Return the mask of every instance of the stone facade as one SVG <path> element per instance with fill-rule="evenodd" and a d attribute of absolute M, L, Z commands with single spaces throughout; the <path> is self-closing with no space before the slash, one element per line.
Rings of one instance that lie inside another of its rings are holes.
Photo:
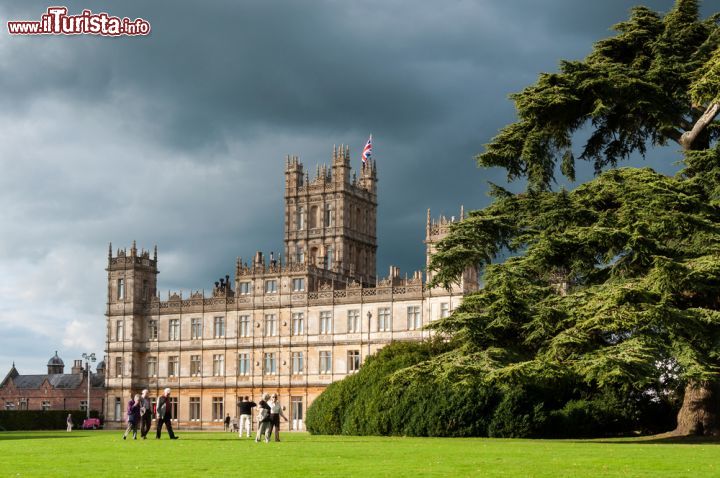
<path fill-rule="evenodd" d="M 13 364 L 10 370 L 0 385 L 0 406 L 7 410 L 85 410 L 87 402 L 87 372 L 82 364 L 82 360 L 76 360 L 70 374 L 64 374 L 64 364 L 57 353 L 48 362 L 48 373 L 43 375 L 21 375 Z M 104 365 L 101 361 L 98 365 L 97 373 L 91 374 L 90 393 L 90 409 L 100 411 L 105 408 Z"/>
<path fill-rule="evenodd" d="M 391 267 L 387 278 L 376 278 L 376 247 L 377 168 L 372 160 L 362 167 L 359 175 L 351 174 L 348 148 L 333 149 L 332 166 L 319 168 L 312 182 L 296 156 L 286 158 L 285 223 L 285 259 L 257 252 L 249 263 L 237 258 L 234 281 L 227 275 L 214 284 L 211 295 L 197 290 L 184 297 L 182 293 L 169 293 L 166 301 L 157 296 L 158 252 L 138 251 L 134 242 L 130 250 L 108 251 L 106 420 L 121 422 L 129 395 L 147 387 L 155 397 L 166 387 L 173 388 L 178 426 L 193 428 L 221 428 L 225 414 L 237 416 L 237 403 L 245 394 L 256 401 L 262 392 L 278 392 L 290 420 L 288 429 L 301 431 L 306 408 L 329 384 L 355 372 L 368 356 L 394 340 L 421 340 L 429 335 L 421 327 L 453 310 L 465 294 L 478 288 L 476 272 L 469 269 L 451 290 L 426 288 L 421 271 L 402 278 L 397 267 Z M 431 221 L 429 210 L 425 234 L 428 253 L 432 251 L 435 242 L 444 236 L 454 218 Z"/>

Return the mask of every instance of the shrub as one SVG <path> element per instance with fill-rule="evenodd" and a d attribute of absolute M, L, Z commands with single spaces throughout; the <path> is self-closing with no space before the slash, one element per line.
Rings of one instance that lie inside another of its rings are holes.
<path fill-rule="evenodd" d="M 44 430 L 65 429 L 67 425 L 66 421 L 68 413 L 72 414 L 74 428 L 80 428 L 84 419 L 86 418 L 86 412 L 78 410 L 0 410 L 0 429 L 5 429 L 6 431 L 17 430 Z M 99 418 L 99 412 L 91 410 L 90 416 L 94 418 Z"/>

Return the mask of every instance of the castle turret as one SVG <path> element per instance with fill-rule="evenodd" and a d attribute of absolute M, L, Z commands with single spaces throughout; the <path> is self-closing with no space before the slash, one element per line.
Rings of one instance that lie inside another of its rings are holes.
<path fill-rule="evenodd" d="M 455 216 L 447 217 L 441 216 L 436 219 L 432 218 L 430 209 L 428 209 L 426 223 L 426 237 L 425 241 L 426 247 L 426 282 L 432 281 L 433 273 L 429 268 L 431 257 L 436 251 L 436 244 L 447 236 L 450 231 L 451 225 L 459 221 Z M 457 286 L 461 292 L 471 292 L 477 290 L 478 286 L 478 279 L 477 270 L 473 268 L 468 268 L 463 273 Z M 464 207 L 461 205 L 459 220 L 464 220 Z"/>
<path fill-rule="evenodd" d="M 60 374 L 64 374 L 64 363 L 62 359 L 58 356 L 58 352 L 55 350 L 55 355 L 49 359 L 47 366 L 48 375 Z"/>

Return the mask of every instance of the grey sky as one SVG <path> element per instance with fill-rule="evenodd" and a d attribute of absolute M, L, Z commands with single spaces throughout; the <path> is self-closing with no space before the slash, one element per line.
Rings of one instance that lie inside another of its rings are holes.
<path fill-rule="evenodd" d="M 152 34 L 146 38 L 48 37 L 11 37 L 4 29 L 5 20 L 37 20 L 50 4 L 29 0 L 0 6 L 0 213 L 0 371 L 14 360 L 22 373 L 41 372 L 56 349 L 68 365 L 85 350 L 103 356 L 107 243 L 126 248 L 136 238 L 139 247 L 159 246 L 160 291 L 208 288 L 216 278 L 233 272 L 235 256 L 249 257 L 257 249 L 279 251 L 282 244 L 282 195 L 284 154 L 298 154 L 309 169 L 329 161 L 333 144 L 349 143 L 355 168 L 368 133 L 373 133 L 379 174 L 379 270 L 382 275 L 392 263 L 409 272 L 422 267 L 425 209 L 453 216 L 462 204 L 471 210 L 488 204 L 486 181 L 502 182 L 503 171 L 477 170 L 471 157 L 515 114 L 507 95 L 533 82 L 539 72 L 555 70 L 561 58 L 582 58 L 638 0 L 385 1 L 146 1 L 67 1 L 70 14 L 88 8 L 118 16 L 143 17 L 152 24 Z M 672 172 L 673 148 L 652 155 L 652 166 Z M 662 12 L 670 8 L 672 0 L 641 2 Z M 580 170 L 579 179 L 588 179 L 590 169 Z"/>

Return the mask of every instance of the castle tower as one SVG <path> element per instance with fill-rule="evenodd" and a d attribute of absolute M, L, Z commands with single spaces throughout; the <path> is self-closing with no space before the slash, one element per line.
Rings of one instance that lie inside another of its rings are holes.
<path fill-rule="evenodd" d="M 157 280 L 157 246 L 151 259 L 149 251 L 138 251 L 134 240 L 130 250 L 118 250 L 114 257 L 111 244 L 108 253 L 108 301 L 106 314 L 108 318 L 106 358 L 107 362 L 106 387 L 118 390 L 129 390 L 134 384 L 133 380 L 140 370 L 136 365 L 141 363 L 141 353 L 137 346 L 147 327 L 144 311 L 156 294 Z"/>
<path fill-rule="evenodd" d="M 359 179 L 351 174 L 349 146 L 333 147 L 331 168 L 324 166 L 317 168 L 316 176 L 311 182 L 297 156 L 286 158 L 285 223 L 285 256 L 288 262 L 309 264 L 338 273 L 347 278 L 373 284 L 376 280 L 376 259 L 377 173 L 374 161 L 368 162 L 361 170 Z"/>
<path fill-rule="evenodd" d="M 425 241 L 426 247 L 426 282 L 432 281 L 433 275 L 429 268 L 431 257 L 436 251 L 436 244 L 447 236 L 450 230 L 452 224 L 459 220 L 454 216 L 449 218 L 442 216 L 436 219 L 432 219 L 430 209 L 427 210 L 426 233 L 426 237 Z M 477 290 L 478 286 L 478 277 L 477 270 L 468 267 L 463 273 L 458 284 L 454 285 L 454 289 L 459 293 L 469 293 Z M 464 207 L 461 205 L 460 212 L 459 221 L 464 220 Z"/>

